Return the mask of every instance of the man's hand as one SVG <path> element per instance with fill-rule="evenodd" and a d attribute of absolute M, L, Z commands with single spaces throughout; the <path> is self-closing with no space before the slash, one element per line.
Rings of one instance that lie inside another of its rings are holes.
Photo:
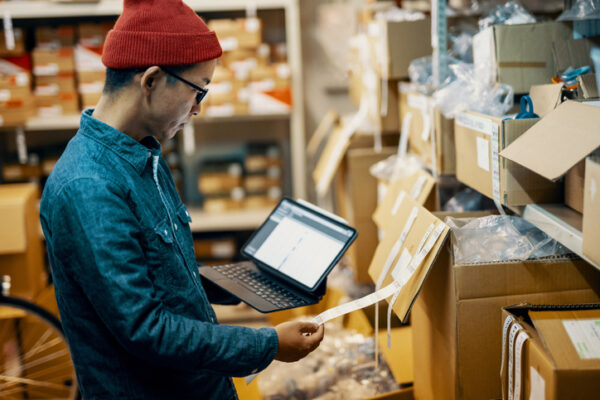
<path fill-rule="evenodd" d="M 279 345 L 275 359 L 284 362 L 293 362 L 303 358 L 318 347 L 324 336 L 324 326 L 308 322 L 301 322 L 293 321 L 280 324 L 275 327 L 278 337 Z"/>

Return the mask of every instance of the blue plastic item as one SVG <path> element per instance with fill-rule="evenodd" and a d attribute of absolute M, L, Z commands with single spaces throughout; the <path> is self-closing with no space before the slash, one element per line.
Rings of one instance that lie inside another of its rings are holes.
<path fill-rule="evenodd" d="M 534 113 L 533 102 L 529 95 L 524 95 L 520 100 L 520 105 L 521 111 L 515 117 L 515 119 L 522 119 L 541 118 L 536 114 Z"/>
<path fill-rule="evenodd" d="M 580 75 L 587 74 L 591 70 L 590 66 L 585 66 L 572 70 L 569 71 L 570 68 L 565 71 L 561 76 L 561 79 L 565 82 L 576 80 L 576 78 Z"/>

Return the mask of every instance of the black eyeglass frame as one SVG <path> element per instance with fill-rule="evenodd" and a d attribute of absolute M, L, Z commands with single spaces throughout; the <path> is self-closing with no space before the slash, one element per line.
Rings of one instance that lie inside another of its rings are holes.
<path fill-rule="evenodd" d="M 174 73 L 168 69 L 163 67 L 161 67 L 162 70 L 169 75 L 175 78 L 191 87 L 197 92 L 196 95 L 195 100 L 197 105 L 201 104 L 200 103 L 204 98 L 208 92 L 208 89 L 202 88 L 195 84 Z"/>

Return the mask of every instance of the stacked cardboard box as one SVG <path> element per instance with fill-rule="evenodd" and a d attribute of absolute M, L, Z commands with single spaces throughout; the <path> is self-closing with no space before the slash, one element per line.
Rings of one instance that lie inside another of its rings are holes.
<path fill-rule="evenodd" d="M 49 116 L 75 114 L 79 112 L 79 105 L 75 82 L 75 63 L 74 58 L 75 26 L 62 26 L 57 28 L 47 27 L 36 28 L 36 47 L 32 50 L 33 72 L 35 79 L 35 86 L 34 93 L 37 112 L 38 116 Z"/>
<path fill-rule="evenodd" d="M 34 112 L 34 106 L 33 95 L 31 91 L 31 76 L 29 71 L 21 66 L 10 61 L 15 61 L 22 65 L 23 59 L 28 64 L 28 56 L 24 56 L 19 58 L 0 59 L 0 126 L 11 126 L 24 125 L 28 118 L 32 116 Z"/>
<path fill-rule="evenodd" d="M 107 32 L 111 28 L 110 24 L 86 23 L 78 24 L 78 42 L 75 48 L 75 66 L 78 85 L 78 91 L 82 108 L 86 108 L 95 106 L 99 100 L 102 93 L 106 73 L 106 69 L 101 60 L 102 48 Z"/>
<path fill-rule="evenodd" d="M 244 163 L 245 174 L 243 185 L 246 192 L 245 204 L 247 208 L 265 208 L 274 207 L 281 198 L 283 191 L 283 168 L 284 164 L 281 155 L 281 151 L 277 145 L 255 145 L 250 148 Z"/>

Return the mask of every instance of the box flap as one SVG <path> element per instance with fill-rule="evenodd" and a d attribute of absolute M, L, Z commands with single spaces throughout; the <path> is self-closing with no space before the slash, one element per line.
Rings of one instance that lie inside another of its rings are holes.
<path fill-rule="evenodd" d="M 571 101 L 567 101 L 543 118 L 500 153 L 500 155 L 525 167 L 550 180 L 556 180 L 562 176 L 571 168 L 600 146 L 600 107 L 588 104 Z"/>
<path fill-rule="evenodd" d="M 398 384 L 405 384 L 412 383 L 414 379 L 413 372 L 413 338 L 411 326 L 403 326 L 391 329 L 391 348 L 387 348 L 387 331 L 383 330 L 380 331 L 377 338 L 381 352 L 389 367 L 395 379 Z"/>
<path fill-rule="evenodd" d="M 530 311 L 529 316 L 536 330 L 558 369 L 581 370 L 600 370 L 600 304 L 598 309 L 577 309 L 576 305 L 570 310 Z"/>
<path fill-rule="evenodd" d="M 535 85 L 531 87 L 530 94 L 534 108 L 534 112 L 542 118 L 556 108 L 560 102 L 562 93 L 563 83 L 557 84 Z"/>
<path fill-rule="evenodd" d="M 592 73 L 588 73 L 590 74 L 581 75 L 577 78 L 578 86 L 581 93 L 584 99 L 595 99 L 600 97 L 597 84 L 596 75 Z"/>
<path fill-rule="evenodd" d="M 422 169 L 420 169 L 413 174 L 396 180 L 390 183 L 385 195 L 382 200 L 378 205 L 373 215 L 373 219 L 379 228 L 383 229 L 392 218 L 398 211 L 402 196 L 406 195 L 410 195 L 419 205 L 423 206 L 431 194 L 435 186 L 435 179 L 429 173 Z"/>
<path fill-rule="evenodd" d="M 335 127 L 329 138 L 313 172 L 313 178 L 316 185 L 318 195 L 323 196 L 326 194 L 330 186 L 334 176 L 350 144 L 351 136 L 345 134 L 343 126 L 339 126 Z"/>
<path fill-rule="evenodd" d="M 21 253 L 25 251 L 27 247 L 27 232 L 25 222 L 26 205 L 28 200 L 37 193 L 37 186 L 34 184 L 11 184 L 0 186 L 0 221 L 3 221 L 0 225 L 0 254 L 8 254 Z"/>
<path fill-rule="evenodd" d="M 388 272 L 385 276 L 382 287 L 391 284 L 398 276 L 407 277 L 408 281 L 402 287 L 396 301 L 393 305 L 393 310 L 404 323 L 415 300 L 418 295 L 433 264 L 449 232 L 449 227 L 416 202 L 409 196 L 405 196 L 396 215 L 385 231 L 384 237 L 377 247 L 368 271 L 372 281 L 377 282 L 386 265 L 390 266 Z M 425 255 L 420 263 L 419 256 L 420 250 L 426 250 L 430 246 L 430 250 Z M 435 238 L 435 230 L 439 230 L 439 237 Z M 388 298 L 389 303 L 392 298 Z"/>

